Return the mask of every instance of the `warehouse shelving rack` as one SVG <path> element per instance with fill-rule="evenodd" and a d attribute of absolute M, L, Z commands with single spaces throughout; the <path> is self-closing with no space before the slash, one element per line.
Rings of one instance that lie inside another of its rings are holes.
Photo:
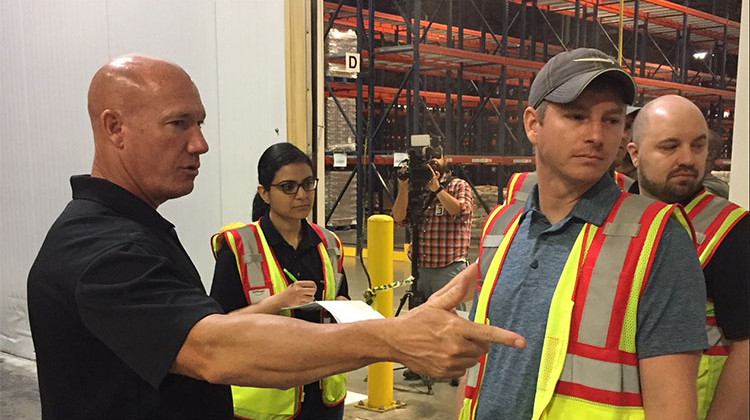
<path fill-rule="evenodd" d="M 347 159 L 358 179 L 357 200 L 357 242 L 360 249 L 365 209 L 365 194 L 369 195 L 367 213 L 373 214 L 375 190 L 391 195 L 378 169 L 393 163 L 382 143 L 385 121 L 398 120 L 405 138 L 429 129 L 433 135 L 441 137 L 449 159 L 464 165 L 483 165 L 485 178 L 488 166 L 495 166 L 497 186 L 503 187 L 506 180 L 505 165 L 529 165 L 532 152 L 520 122 L 530 81 L 548 58 L 562 50 L 591 45 L 614 52 L 638 82 L 640 103 L 662 94 L 675 93 L 688 97 L 705 110 L 712 126 L 720 130 L 729 124 L 724 117 L 725 113 L 733 114 L 735 81 L 728 71 L 728 58 L 738 52 L 739 23 L 663 0 L 446 0 L 432 2 L 432 20 L 412 18 L 424 15 L 423 0 L 411 0 L 409 9 L 398 0 L 392 0 L 389 10 L 373 10 L 374 0 L 325 3 L 325 35 L 334 28 L 356 30 L 363 71 L 354 79 L 325 77 L 326 96 L 337 102 L 340 97 L 356 98 L 355 121 L 346 120 L 356 140 L 356 154 Z M 705 50 L 710 60 L 691 60 L 690 51 Z M 496 25 L 489 24 L 486 13 L 495 11 Z M 328 60 L 335 63 L 344 57 L 330 56 Z M 387 1 L 376 2 L 380 9 Z"/>

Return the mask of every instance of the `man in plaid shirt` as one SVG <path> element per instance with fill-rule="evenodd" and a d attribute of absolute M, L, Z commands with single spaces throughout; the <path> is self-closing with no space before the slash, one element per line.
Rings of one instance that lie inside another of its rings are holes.
<path fill-rule="evenodd" d="M 467 267 L 468 250 L 470 241 L 473 212 L 473 195 L 469 184 L 465 180 L 452 177 L 440 147 L 431 147 L 426 149 L 425 156 L 429 158 L 428 166 L 433 175 L 424 187 L 428 192 L 420 209 L 415 209 L 421 216 L 419 223 L 413 228 L 418 230 L 419 244 L 417 265 L 419 276 L 417 289 L 426 299 L 444 286 L 457 274 Z M 399 192 L 393 207 L 393 216 L 396 223 L 403 224 L 407 223 L 408 198 L 410 187 L 408 178 L 404 180 L 399 178 Z M 464 309 L 462 303 L 459 309 Z"/>

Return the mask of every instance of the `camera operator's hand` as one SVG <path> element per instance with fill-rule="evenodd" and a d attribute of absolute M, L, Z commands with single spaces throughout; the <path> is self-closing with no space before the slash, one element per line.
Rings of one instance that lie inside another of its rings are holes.
<path fill-rule="evenodd" d="M 406 166 L 402 166 L 399 170 L 399 176 L 397 177 L 399 185 L 399 191 L 403 190 L 405 191 L 409 191 L 410 184 L 409 179 L 409 177 L 405 175 L 408 171 L 408 167 Z"/>
<path fill-rule="evenodd" d="M 432 173 L 432 177 L 427 184 L 427 188 L 428 188 L 430 192 L 436 192 L 440 187 L 440 174 L 431 166 L 433 165 L 427 165 L 428 169 L 429 168 Z"/>
<path fill-rule="evenodd" d="M 403 166 L 399 169 L 398 184 L 399 187 L 397 196 L 392 209 L 392 215 L 395 223 L 402 223 L 407 217 L 408 204 L 410 192 L 410 177 L 406 175 L 408 168 L 407 166 Z"/>

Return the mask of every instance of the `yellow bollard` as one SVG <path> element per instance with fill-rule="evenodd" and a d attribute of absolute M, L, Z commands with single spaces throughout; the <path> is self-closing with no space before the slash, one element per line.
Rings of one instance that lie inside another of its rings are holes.
<path fill-rule="evenodd" d="M 372 215 L 368 220 L 367 246 L 368 250 L 367 265 L 373 287 L 389 284 L 393 282 L 393 260 L 394 230 L 392 217 L 384 215 Z M 401 407 L 406 404 L 393 400 L 393 363 L 389 362 L 372 364 L 368 368 L 368 399 L 359 405 L 362 408 L 381 412 Z M 378 292 L 374 301 L 374 308 L 385 317 L 393 317 L 393 289 Z"/>

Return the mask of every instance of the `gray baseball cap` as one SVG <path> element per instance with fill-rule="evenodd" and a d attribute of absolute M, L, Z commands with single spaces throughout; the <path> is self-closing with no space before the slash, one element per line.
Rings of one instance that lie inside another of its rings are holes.
<path fill-rule="evenodd" d="M 570 51 L 559 53 L 548 61 L 535 77 L 531 85 L 529 97 L 529 105 L 535 109 L 545 100 L 550 102 L 564 104 L 572 102 L 582 93 L 591 82 L 600 76 L 607 74 L 615 82 L 622 84 L 626 95 L 626 104 L 632 105 L 637 95 L 637 87 L 634 80 L 617 62 L 614 58 L 597 49 L 585 48 L 581 48 Z"/>

